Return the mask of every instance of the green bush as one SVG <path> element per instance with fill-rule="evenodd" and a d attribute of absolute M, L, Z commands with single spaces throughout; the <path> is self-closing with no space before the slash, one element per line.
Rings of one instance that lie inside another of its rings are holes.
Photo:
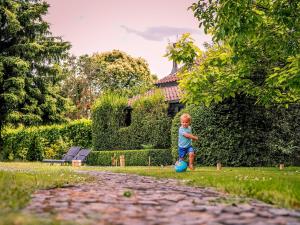
<path fill-rule="evenodd" d="M 131 126 L 127 126 L 129 127 L 123 127 L 118 130 L 118 141 L 119 149 L 140 149 L 141 147 L 141 142 L 138 141 L 140 140 L 137 132 L 135 135 Z"/>
<path fill-rule="evenodd" d="M 167 115 L 167 104 L 164 100 L 164 97 L 159 91 L 150 96 L 143 97 L 135 101 L 132 107 L 133 108 L 132 112 L 131 125 L 126 128 L 124 122 L 125 122 L 124 113 L 127 106 L 127 100 L 117 95 L 112 94 L 112 93 L 101 96 L 100 98 L 93 108 L 92 122 L 93 134 L 93 145 L 95 150 L 135 149 L 141 149 L 143 145 L 149 145 L 155 148 L 170 148 L 170 134 L 171 120 Z"/>
<path fill-rule="evenodd" d="M 126 166 L 147 166 L 149 162 L 149 155 L 151 162 L 151 166 L 168 165 L 172 164 L 172 160 L 171 153 L 170 149 L 142 149 L 140 150 L 129 150 L 107 151 L 92 151 L 89 155 L 87 160 L 87 164 L 89 165 L 106 166 L 111 166 L 112 164 L 112 157 L 117 157 L 118 159 L 120 155 L 125 155 Z"/>
<path fill-rule="evenodd" d="M 91 148 L 91 120 L 78 120 L 67 124 L 44 126 L 15 129 L 8 129 L 2 132 L 3 142 L 3 147 L 0 153 L 3 160 L 28 160 L 30 161 L 41 160 L 45 158 L 55 158 L 60 159 L 65 152 L 72 146 L 74 145 Z"/>
<path fill-rule="evenodd" d="M 300 105 L 292 105 L 287 109 L 281 108 L 274 110 L 274 109 L 269 112 L 269 117 L 273 117 L 271 131 L 269 132 L 268 137 L 266 141 L 266 144 L 268 148 L 272 149 L 272 158 L 279 162 L 284 163 L 289 162 L 293 165 L 300 165 L 300 116 L 299 118 L 300 112 Z"/>
<path fill-rule="evenodd" d="M 170 148 L 170 139 L 171 119 L 167 115 L 167 111 L 168 105 L 165 101 L 163 94 L 158 90 L 150 96 L 143 97 L 135 101 L 132 107 L 133 108 L 132 115 L 132 123 L 130 126 L 131 132 L 131 137 L 134 137 L 135 146 L 142 147 L 142 145 L 151 145 L 155 148 Z"/>
<path fill-rule="evenodd" d="M 112 93 L 108 93 L 102 95 L 97 101 L 94 106 L 92 112 L 92 140 L 94 148 L 98 150 L 113 149 L 118 149 L 120 141 L 119 140 L 118 130 L 124 125 L 125 120 L 124 115 L 125 117 L 125 109 L 127 105 L 127 99 L 118 95 Z"/>
<path fill-rule="evenodd" d="M 291 164 L 295 165 L 299 163 L 299 144 L 300 136 L 299 131 L 300 125 L 299 120 L 296 115 L 299 114 L 299 109 L 267 109 L 255 105 L 250 101 L 237 102 L 233 101 L 208 108 L 203 106 L 189 106 L 175 116 L 173 120 L 171 133 L 172 139 L 172 153 L 173 161 L 177 159 L 178 129 L 180 125 L 180 115 L 184 112 L 190 113 L 192 117 L 192 132 L 199 137 L 199 141 L 192 143 L 197 151 L 196 158 L 197 162 L 203 165 L 215 165 L 219 160 L 223 165 L 230 166 L 272 166 L 277 164 L 282 161 L 286 164 Z"/>
<path fill-rule="evenodd" d="M 235 134 L 236 129 L 233 127 L 237 124 L 233 123 L 227 123 L 226 118 L 219 115 L 211 108 L 191 106 L 189 106 L 174 117 L 172 125 L 172 152 L 173 160 L 176 160 L 178 157 L 177 148 L 178 150 L 178 130 L 180 126 L 180 116 L 185 112 L 189 113 L 192 117 L 192 133 L 199 137 L 199 141 L 193 142 L 193 146 L 197 152 L 196 157 L 197 162 L 201 164 L 208 165 L 215 165 L 217 161 L 221 161 L 223 164 L 232 166 L 236 164 L 234 155 L 232 155 L 237 149 L 239 141 L 239 134 Z"/>

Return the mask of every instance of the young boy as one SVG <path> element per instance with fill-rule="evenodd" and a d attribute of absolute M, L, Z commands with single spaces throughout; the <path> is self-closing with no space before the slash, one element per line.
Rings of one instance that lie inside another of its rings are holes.
<path fill-rule="evenodd" d="M 191 117 L 189 114 L 185 113 L 183 114 L 182 114 L 180 118 L 181 126 L 179 129 L 178 142 L 178 148 L 179 160 L 183 160 L 187 153 L 189 154 L 189 168 L 190 170 L 194 170 L 194 166 L 193 165 L 195 156 L 195 152 L 192 146 L 192 140 L 198 140 L 198 137 L 193 135 L 191 132 L 191 128 L 190 125 L 191 121 Z"/>

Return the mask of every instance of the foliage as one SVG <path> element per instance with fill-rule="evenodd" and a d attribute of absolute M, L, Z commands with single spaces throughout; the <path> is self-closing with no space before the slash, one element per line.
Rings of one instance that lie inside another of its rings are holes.
<path fill-rule="evenodd" d="M 203 108 L 202 114 L 207 115 L 206 121 L 201 122 L 213 128 L 214 139 L 204 139 L 210 141 L 203 151 L 205 163 L 209 164 L 219 159 L 216 151 L 221 151 L 220 155 L 224 161 L 230 165 L 270 165 L 283 160 L 290 163 L 294 161 L 289 157 L 299 157 L 299 151 L 298 134 L 292 130 L 293 126 L 298 127 L 299 123 L 293 124 L 293 120 L 297 121 L 298 104 L 300 99 L 299 59 L 300 51 L 299 33 L 300 3 L 295 1 L 279 0 L 240 1 L 216 0 L 210 1 L 200 0 L 190 7 L 206 32 L 211 34 L 213 38 L 213 43 L 207 46 L 207 51 L 194 60 L 194 64 L 190 66 L 190 61 L 185 59 L 180 52 L 187 52 L 184 46 L 172 53 L 172 57 L 180 59 L 185 65 L 179 74 L 180 78 L 180 88 L 184 91 L 183 102 L 199 105 Z M 278 129 L 279 125 L 289 128 L 285 131 Z M 292 107 L 289 109 L 277 109 L 278 106 Z M 211 115 L 207 114 L 205 110 L 209 110 Z M 205 109 L 202 105 L 209 107 Z M 230 155 L 235 157 L 230 159 Z"/>
<path fill-rule="evenodd" d="M 237 4 L 236 2 L 227 0 L 213 1 L 200 0 L 190 7 L 193 11 L 195 16 L 200 22 L 200 26 L 203 26 L 205 31 L 213 36 L 214 44 L 203 57 L 198 60 L 201 62 L 200 66 L 196 65 L 190 74 L 183 77 L 184 80 L 189 79 L 191 82 L 183 81 L 182 85 L 186 88 L 187 97 L 184 99 L 199 102 L 204 102 L 208 105 L 212 102 L 220 102 L 229 97 L 233 97 L 241 93 L 254 97 L 257 103 L 267 106 L 275 104 L 284 104 L 295 103 L 299 102 L 300 96 L 300 81 L 299 77 L 300 67 L 299 65 L 300 45 L 299 39 L 300 35 L 300 3 L 296 1 L 278 0 L 241 1 Z M 196 93 L 201 91 L 201 95 Z"/>
<path fill-rule="evenodd" d="M 241 79 L 238 69 L 240 70 L 240 65 L 232 63 L 233 54 L 232 49 L 228 46 L 223 45 L 221 46 L 215 46 L 209 47 L 207 51 L 198 59 L 201 63 L 190 70 L 185 70 L 179 74 L 180 80 L 179 87 L 185 91 L 182 98 L 182 101 L 196 104 L 204 103 L 207 107 L 212 103 L 218 103 L 240 94 L 245 93 L 253 92 L 253 88 L 255 88 L 249 80 L 245 78 L 246 72 Z"/>
<path fill-rule="evenodd" d="M 300 105 L 294 105 L 286 109 L 282 108 L 274 110 L 270 110 L 273 118 L 271 132 L 268 134 L 267 147 L 273 150 L 273 156 L 278 162 L 285 163 L 285 159 L 288 158 L 290 162 L 294 165 L 300 165 L 300 122 L 299 118 L 300 112 Z M 268 116 L 269 118 L 272 116 Z"/>
<path fill-rule="evenodd" d="M 5 170 L 0 170 L 0 225 L 11 224 L 29 224 L 27 225 L 35 224 L 63 224 L 54 220 L 31 216 L 27 214 L 25 215 L 20 212 L 26 206 L 30 199 L 32 193 L 39 189 L 56 188 L 88 180 L 86 176 L 76 174 L 70 169 L 72 168 L 50 166 L 39 163 L 5 163 L 1 162 L 0 167 Z"/>
<path fill-rule="evenodd" d="M 179 63 L 185 63 L 186 68 L 187 67 L 191 67 L 194 63 L 197 58 L 202 54 L 200 49 L 194 44 L 194 39 L 190 36 L 189 32 L 182 35 L 182 36 L 177 42 L 173 43 L 169 43 L 166 53 L 164 56 L 170 58 L 168 59 Z"/>
<path fill-rule="evenodd" d="M 47 12 L 49 5 L 45 2 L 39 0 L 35 1 L 20 1 L 6 0 L 0 2 L 0 100 L 1 104 L 0 109 L 0 130 L 2 130 L 4 124 L 12 124 L 16 126 L 20 124 L 31 125 L 46 124 L 66 121 L 65 114 L 68 110 L 69 106 L 68 100 L 62 97 L 59 92 L 59 84 L 62 78 L 62 73 L 60 65 L 61 59 L 65 57 L 71 45 L 57 37 L 52 37 L 49 28 L 49 24 L 42 19 Z"/>
<path fill-rule="evenodd" d="M 133 103 L 132 108 L 133 108 L 132 115 L 132 123 L 130 127 L 131 131 L 131 136 L 133 136 L 139 148 L 143 145 L 151 145 L 157 148 L 168 148 L 170 145 L 170 131 L 171 119 L 167 115 L 167 109 L 168 105 L 165 101 L 164 96 L 160 90 L 155 90 L 152 94 L 148 96 L 144 96 L 138 99 Z"/>
<path fill-rule="evenodd" d="M 113 157 L 118 160 L 120 155 L 124 155 L 125 157 L 125 162 L 126 166 L 148 166 L 149 164 L 149 156 L 150 158 L 150 162 L 151 166 L 170 165 L 172 162 L 170 149 L 146 149 L 142 150 L 130 150 L 108 151 L 92 151 L 89 155 L 87 160 L 87 164 L 90 165 L 107 166 L 111 166 L 112 164 L 112 159 Z"/>
<path fill-rule="evenodd" d="M 191 105 L 176 115 L 173 120 L 171 133 L 172 137 L 172 151 L 173 161 L 177 160 L 178 130 L 180 123 L 180 115 L 184 112 L 190 113 L 192 117 L 192 132 L 199 136 L 199 141 L 192 143 L 197 151 L 196 156 L 198 163 L 205 165 L 215 165 L 218 161 L 227 166 L 268 166 L 280 163 L 299 165 L 300 161 L 299 141 L 299 133 L 300 125 L 298 117 L 299 113 L 299 108 L 281 109 L 273 109 L 267 110 L 261 106 L 257 106 L 253 107 L 253 101 L 237 98 L 239 99 L 231 99 L 232 102 L 228 102 L 209 107 Z M 292 124 L 291 120 L 295 121 Z"/>
<path fill-rule="evenodd" d="M 3 132 L 3 149 L 1 152 L 1 158 L 7 160 L 27 160 L 32 161 L 41 160 L 45 158 L 52 158 L 61 159 L 63 154 L 65 154 L 72 145 L 87 147 L 91 147 L 91 121 L 87 120 L 79 120 L 66 124 L 34 127 L 14 129 L 8 129 Z"/>
<path fill-rule="evenodd" d="M 125 118 L 125 109 L 127 105 L 127 98 L 125 98 L 113 93 L 106 93 L 101 96 L 93 106 L 92 121 L 93 145 L 94 149 L 98 150 L 117 149 L 119 141 L 118 131 L 120 127 L 124 126 Z"/>
<path fill-rule="evenodd" d="M 300 167 L 288 167 L 281 171 L 277 168 L 237 168 L 223 167 L 221 171 L 216 171 L 216 167 L 202 167 L 198 168 L 194 171 L 188 171 L 185 173 L 175 173 L 173 168 L 167 167 L 163 168 L 153 167 L 127 167 L 123 168 L 119 167 L 112 167 L 108 169 L 113 172 L 130 173 L 146 176 L 151 176 L 159 178 L 177 179 L 187 181 L 186 184 L 188 185 L 200 187 L 214 187 L 219 191 L 237 195 L 240 197 L 217 198 L 215 203 L 221 203 L 231 205 L 235 204 L 236 205 L 242 204 L 254 198 L 261 200 L 267 203 L 276 205 L 282 208 L 283 207 L 298 209 L 300 208 Z"/>
<path fill-rule="evenodd" d="M 130 56 L 124 52 L 118 50 L 114 50 L 111 52 L 98 53 L 91 56 L 90 61 L 91 78 L 95 81 L 95 84 L 100 92 L 112 91 L 120 93 L 124 95 L 133 96 L 142 92 L 152 87 L 154 76 L 151 76 L 148 65 L 144 59 L 140 58 L 134 58 Z"/>
<path fill-rule="evenodd" d="M 138 149 L 142 148 L 142 145 L 150 145 L 156 148 L 168 148 L 170 145 L 170 126 L 171 122 L 169 117 L 167 115 L 167 103 L 165 103 L 163 95 L 158 91 L 148 96 L 141 97 L 132 104 L 131 122 L 130 126 L 125 127 L 125 110 L 127 107 L 127 99 L 124 98 L 112 93 L 101 96 L 93 108 L 92 120 L 93 118 L 93 145 L 95 150 L 131 149 Z"/>
<path fill-rule="evenodd" d="M 134 58 L 121 51 L 114 50 L 111 52 L 97 53 L 93 55 L 83 55 L 78 57 L 72 56 L 67 58 L 64 63 L 63 68 L 63 73 L 65 78 L 62 84 L 62 93 L 64 97 L 70 98 L 75 106 L 74 111 L 68 114 L 71 119 L 90 118 L 91 114 L 91 108 L 93 103 L 97 97 L 104 93 L 113 91 L 118 93 L 120 95 L 133 96 L 144 92 L 152 87 L 152 85 L 157 79 L 157 75 L 151 75 L 147 64 L 142 58 Z"/>
<path fill-rule="evenodd" d="M 65 77 L 62 83 L 61 91 L 63 96 L 69 98 L 72 102 L 75 107 L 73 111 L 68 114 L 68 117 L 72 119 L 90 118 L 90 109 L 92 104 L 98 95 L 99 94 L 94 80 L 91 77 L 91 67 L 90 69 L 91 60 L 88 55 L 84 55 L 77 58 L 73 56 L 68 57 L 65 61 L 63 65 L 63 73 Z"/>

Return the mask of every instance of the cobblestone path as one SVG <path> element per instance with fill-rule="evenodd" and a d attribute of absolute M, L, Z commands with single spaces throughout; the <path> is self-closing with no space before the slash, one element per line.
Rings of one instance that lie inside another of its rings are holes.
<path fill-rule="evenodd" d="M 175 180 L 167 179 L 158 179 L 134 175 L 105 172 L 93 172 L 87 172 L 97 178 L 93 183 L 85 184 L 63 188 L 45 190 L 41 190 L 35 193 L 31 202 L 25 210 L 26 212 L 35 213 L 41 216 L 53 216 L 60 220 L 74 221 L 81 224 L 124 224 L 128 225 L 143 224 L 155 224 L 198 225 L 205 224 L 209 225 L 244 224 L 249 224 L 262 225 L 273 224 L 300 225 L 300 212 L 284 209 L 279 209 L 255 200 L 247 200 L 231 197 L 225 194 L 214 191 L 214 189 L 189 187 Z"/>

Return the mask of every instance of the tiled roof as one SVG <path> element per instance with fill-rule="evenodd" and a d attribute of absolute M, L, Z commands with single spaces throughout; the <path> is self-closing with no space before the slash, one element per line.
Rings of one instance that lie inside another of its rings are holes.
<path fill-rule="evenodd" d="M 171 82 L 175 82 L 175 81 L 179 80 L 179 79 L 176 74 L 177 73 L 172 73 L 174 74 L 171 74 L 162 78 L 163 79 L 158 80 L 155 84 L 157 85 Z"/>
<path fill-rule="evenodd" d="M 168 101 L 179 101 L 180 97 L 180 91 L 177 85 L 175 86 L 164 87 L 160 88 L 163 92 L 165 96 L 167 102 Z"/>
<path fill-rule="evenodd" d="M 173 85 L 175 86 L 161 87 L 159 88 L 163 93 L 165 97 L 165 100 L 169 102 L 172 101 L 179 101 L 180 97 L 179 98 L 180 92 L 180 91 L 177 85 Z M 134 98 L 129 99 L 128 104 L 131 105 L 136 100 L 142 97 L 143 96 L 149 96 L 153 94 L 154 93 L 154 89 L 151 89 L 143 95 L 139 95 L 132 97 Z"/>
<path fill-rule="evenodd" d="M 160 91 L 161 89 L 165 97 L 165 100 L 169 102 L 178 102 L 180 99 L 180 90 L 179 90 L 177 82 L 179 79 L 176 74 L 177 73 L 172 73 L 174 74 L 170 74 L 157 81 L 155 84 L 158 88 Z M 153 94 L 154 93 L 154 89 L 151 89 L 144 94 L 135 96 L 128 100 L 128 103 L 130 107 L 134 101 L 142 97 L 143 96 L 149 96 Z"/>
<path fill-rule="evenodd" d="M 180 91 L 178 86 L 177 85 L 175 86 L 165 87 L 161 88 L 163 91 L 165 95 L 167 101 L 179 101 L 180 97 Z"/>

